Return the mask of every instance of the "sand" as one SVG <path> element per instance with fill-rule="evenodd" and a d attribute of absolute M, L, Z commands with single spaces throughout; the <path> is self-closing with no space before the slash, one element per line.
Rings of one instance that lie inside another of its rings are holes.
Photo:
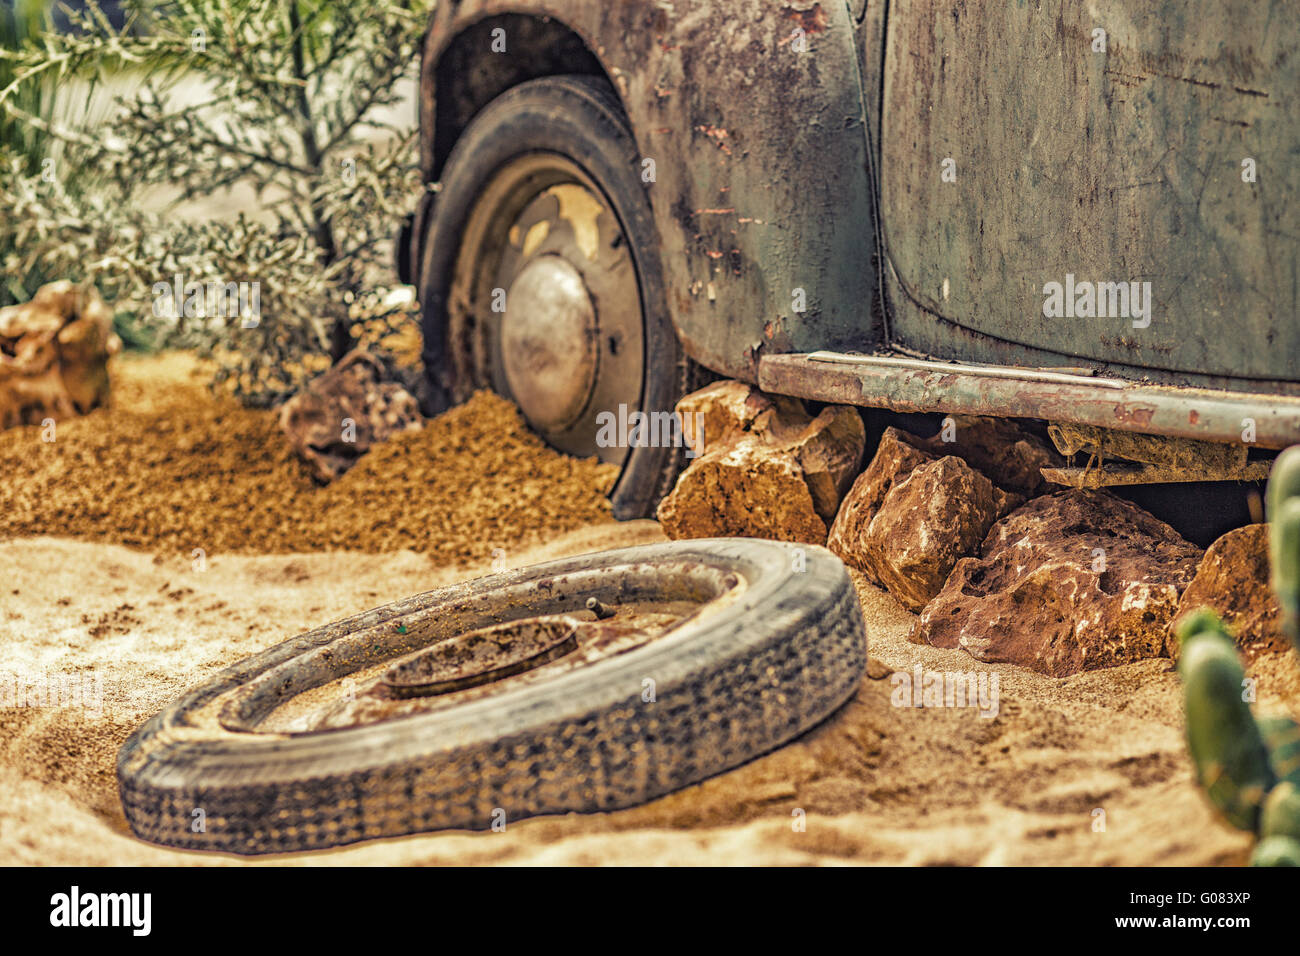
<path fill-rule="evenodd" d="M 1252 840 L 1216 820 L 1195 786 L 1183 745 L 1180 689 L 1167 660 L 1152 661 L 1056 680 L 1010 665 L 977 665 L 1001 682 L 997 716 L 983 718 L 976 709 L 896 707 L 891 703 L 893 670 L 972 671 L 978 666 L 962 652 L 907 643 L 912 616 L 883 592 L 857 578 L 876 679 L 864 679 L 855 697 L 825 723 L 782 749 L 683 791 L 630 810 L 511 821 L 503 832 L 422 835 L 261 862 L 316 864 L 835 864 L 1241 864 Z M 200 570 L 178 538 L 161 536 L 150 545 L 112 543 L 111 513 L 75 540 L 67 529 L 3 531 L 0 542 L 0 676 L 79 676 L 81 688 L 99 688 L 61 706 L 0 707 L 0 864 L 249 864 L 242 858 L 175 851 L 142 843 L 130 836 L 118 805 L 113 770 L 117 750 L 130 731 L 175 695 L 223 666 L 314 626 L 438 585 L 487 573 L 494 567 L 478 523 L 441 528 L 424 551 L 389 548 L 262 554 L 213 548 Z M 495 521 L 523 542 L 496 556 L 497 566 L 663 539 L 653 520 L 613 524 L 598 512 L 583 524 L 574 513 L 511 507 L 507 496 Z M 1272 654 L 1253 663 L 1262 709 L 1300 711 L 1300 671 L 1290 655 Z M 574 484 L 549 473 L 534 476 L 539 491 L 570 492 Z M 22 485 L 8 453 L 4 483 Z M 66 512 L 47 501 L 44 513 L 51 522 Z M 484 472 L 480 480 L 490 488 L 500 478 Z"/>

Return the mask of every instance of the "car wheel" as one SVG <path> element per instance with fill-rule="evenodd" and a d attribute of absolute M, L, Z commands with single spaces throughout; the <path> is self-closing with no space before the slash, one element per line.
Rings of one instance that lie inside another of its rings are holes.
<path fill-rule="evenodd" d="M 641 174 L 640 156 L 615 94 L 605 81 L 585 75 L 543 77 L 512 88 L 488 104 L 460 135 L 445 164 L 433 219 L 423 244 L 419 282 L 427 381 L 426 410 L 433 414 L 485 387 L 515 400 L 530 425 L 558 450 L 619 465 L 621 473 L 610 495 L 616 518 L 648 516 L 668 491 L 685 458 L 681 441 L 658 442 L 659 447 L 627 447 L 627 440 L 609 441 L 600 424 L 627 420 L 634 412 L 671 412 L 680 396 L 704 383 L 703 371 L 686 357 L 668 318 L 658 237 Z"/>
<path fill-rule="evenodd" d="M 125 816 L 139 838 L 172 846 L 250 854 L 298 851 L 444 828 L 479 829 L 537 814 L 608 810 L 632 806 L 727 770 L 783 744 L 822 721 L 853 695 L 865 670 L 867 646 L 858 599 L 843 564 L 824 548 L 735 538 L 670 542 L 561 559 L 428 592 L 300 635 L 233 666 L 186 694 L 136 731 L 118 754 L 118 777 Z"/>

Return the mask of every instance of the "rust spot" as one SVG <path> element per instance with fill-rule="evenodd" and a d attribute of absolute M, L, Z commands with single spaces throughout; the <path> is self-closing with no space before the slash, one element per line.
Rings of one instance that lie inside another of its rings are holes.
<path fill-rule="evenodd" d="M 719 148 L 728 156 L 732 155 L 732 150 L 726 141 L 730 135 L 727 130 L 714 126 L 705 124 L 695 126 L 695 130 L 702 133 L 714 141 Z"/>
<path fill-rule="evenodd" d="M 1115 408 L 1115 418 L 1120 421 L 1135 424 L 1146 425 L 1150 423 L 1154 415 L 1154 408 L 1132 407 L 1118 404 Z"/>
<path fill-rule="evenodd" d="M 781 13 L 782 18 L 792 22 L 808 34 L 813 34 L 823 32 L 827 29 L 828 18 L 820 3 L 814 3 L 812 7 L 805 9 L 799 9 L 788 5 L 783 7 Z"/>
<path fill-rule="evenodd" d="M 1189 411 L 1188 416 L 1188 422 L 1192 425 L 1197 425 L 1199 422 L 1199 414 L 1195 409 Z"/>

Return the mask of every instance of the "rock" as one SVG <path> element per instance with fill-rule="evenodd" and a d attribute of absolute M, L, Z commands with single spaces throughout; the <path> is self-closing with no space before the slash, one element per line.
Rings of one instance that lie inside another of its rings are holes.
<path fill-rule="evenodd" d="M 675 411 L 684 424 L 684 431 L 687 437 L 697 437 L 701 441 L 696 447 L 701 455 L 707 451 L 710 437 L 719 442 L 737 432 L 748 431 L 760 414 L 780 405 L 785 410 L 796 401 L 785 396 L 768 396 L 741 381 L 726 380 L 717 382 L 684 396 L 677 404 Z"/>
<path fill-rule="evenodd" d="M 887 428 L 872 461 L 847 494 L 830 531 L 827 547 L 873 582 L 886 588 L 904 605 L 916 611 L 938 592 L 957 559 L 974 552 L 993 523 L 1023 500 L 998 488 L 986 477 L 955 456 L 936 457 L 918 447 L 924 441 L 895 428 Z"/>
<path fill-rule="evenodd" d="M 109 396 L 108 359 L 122 349 L 120 341 L 113 331 L 112 314 L 94 288 L 81 288 L 66 280 L 44 285 L 29 302 L 0 309 L 0 428 L 37 424 L 48 418 L 61 420 L 84 414 L 106 403 Z"/>
<path fill-rule="evenodd" d="M 911 640 L 946 648 L 961 647 L 978 660 L 1015 663 L 1055 677 L 1166 655 L 1166 629 L 1198 565 L 1202 552 L 1148 512 L 1105 491 L 1071 489 L 1036 498 L 993 525 L 977 557 L 959 559 L 938 595 L 927 605 L 912 629 Z"/>
<path fill-rule="evenodd" d="M 326 483 L 344 473 L 369 449 L 401 431 L 421 428 L 423 424 L 415 397 L 400 384 L 390 380 L 387 368 L 379 358 L 363 350 L 354 350 L 332 368 L 312 381 L 299 393 L 284 403 L 279 410 L 279 423 L 297 454 L 308 464 L 316 480 Z"/>
<path fill-rule="evenodd" d="M 1271 588 L 1267 524 L 1252 524 L 1229 532 L 1217 539 L 1206 552 L 1190 584 L 1183 594 L 1175 617 L 1169 628 L 1168 645 L 1172 656 L 1177 658 L 1179 648 L 1175 635 L 1178 622 L 1197 608 L 1208 607 L 1218 613 L 1239 647 L 1252 659 L 1260 654 L 1286 650 L 1291 644 L 1281 628 L 1281 609 Z"/>
<path fill-rule="evenodd" d="M 961 458 L 1001 487 L 1029 497 L 1057 487 L 1046 482 L 1041 473 L 1041 468 L 1062 467 L 1066 462 L 1046 441 L 1012 420 L 977 416 L 951 416 L 953 442 L 944 442 L 945 428 L 929 439 L 915 441 L 918 446 L 937 456 L 954 455 Z"/>
<path fill-rule="evenodd" d="M 920 464 L 934 460 L 934 456 L 916 447 L 920 440 L 901 430 L 891 427 L 884 431 L 871 462 L 856 479 L 845 497 L 830 529 L 827 547 L 848 564 L 868 574 L 858 558 L 859 542 L 893 484 L 905 477 Z"/>
<path fill-rule="evenodd" d="M 823 544 L 842 497 L 859 466 L 866 436 L 858 410 L 849 406 L 829 406 L 813 419 L 798 400 L 780 396 L 768 396 L 741 382 L 719 382 L 683 398 L 676 406 L 687 438 L 698 434 L 700 455 L 691 461 L 657 511 L 665 533 L 673 539 L 718 536 L 745 536 Z"/>
<path fill-rule="evenodd" d="M 985 476 L 954 455 L 921 464 L 892 485 L 859 542 L 855 556 L 866 576 L 885 587 L 904 607 L 917 611 L 939 593 L 957 560 L 975 552 L 996 520 L 1022 500 L 999 489 Z"/>

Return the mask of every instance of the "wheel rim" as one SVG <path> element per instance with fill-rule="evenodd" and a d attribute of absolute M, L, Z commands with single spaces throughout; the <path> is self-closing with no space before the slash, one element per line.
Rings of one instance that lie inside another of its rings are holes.
<path fill-rule="evenodd" d="M 518 403 L 528 423 L 552 445 L 568 453 L 624 465 L 629 449 L 596 441 L 599 413 L 640 409 L 644 380 L 645 333 L 636 265 L 624 228 L 605 193 L 575 162 L 555 153 L 530 153 L 505 164 L 488 181 L 468 215 L 454 269 L 448 303 L 450 355 L 461 401 L 475 388 L 489 387 Z"/>

